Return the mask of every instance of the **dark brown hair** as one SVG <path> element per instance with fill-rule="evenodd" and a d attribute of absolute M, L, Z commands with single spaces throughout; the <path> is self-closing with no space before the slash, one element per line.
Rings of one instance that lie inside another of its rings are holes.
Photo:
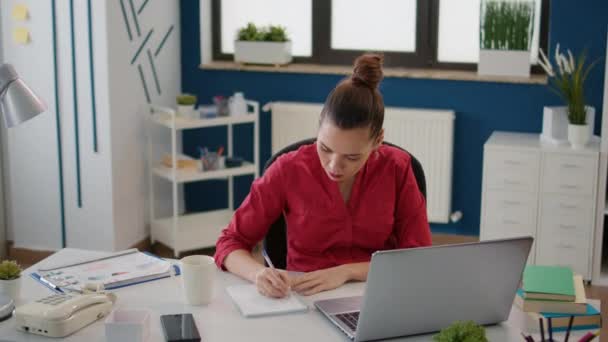
<path fill-rule="evenodd" d="M 382 65 L 383 63 L 383 56 L 378 54 L 365 54 L 360 56 L 355 60 L 353 74 L 349 77 L 343 80 L 331 91 L 326 100 L 320 116 L 320 124 L 326 119 L 328 119 L 339 128 L 346 129 L 370 127 L 371 138 L 376 138 L 380 133 L 383 125 L 384 115 L 384 105 L 382 96 L 378 89 L 379 84 L 383 77 Z"/>

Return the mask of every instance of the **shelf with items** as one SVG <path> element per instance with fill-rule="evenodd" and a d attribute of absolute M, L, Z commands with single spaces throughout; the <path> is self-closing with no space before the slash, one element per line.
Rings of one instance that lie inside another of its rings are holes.
<path fill-rule="evenodd" d="M 201 171 L 197 169 L 179 169 L 175 170 L 163 165 L 159 165 L 153 168 L 154 174 L 165 179 L 179 183 L 184 183 L 215 179 L 221 179 L 235 176 L 252 175 L 256 173 L 256 165 L 250 162 L 243 162 L 243 165 L 239 167 L 225 168 L 215 170 Z"/>
<path fill-rule="evenodd" d="M 176 116 L 169 113 L 167 109 L 165 109 L 161 112 L 155 112 L 152 116 L 152 120 L 156 123 L 171 129 L 175 124 L 175 129 L 179 130 L 203 128 L 208 127 L 222 126 L 232 124 L 250 123 L 256 120 L 255 116 L 250 114 L 224 117 L 202 118 L 189 118 Z"/>
<path fill-rule="evenodd" d="M 154 140 L 152 133 L 147 134 L 148 142 L 148 158 L 150 193 L 151 242 L 159 241 L 173 249 L 176 258 L 183 251 L 213 247 L 221 231 L 229 222 L 234 211 L 234 177 L 248 175 L 259 176 L 259 102 L 247 101 L 247 113 L 233 116 L 205 118 L 179 117 L 173 109 L 153 105 L 149 107 L 149 120 L 157 130 L 169 129 L 170 133 L 170 153 L 159 153 L 153 149 L 166 148 L 167 143 L 161 144 Z M 253 160 L 234 167 L 223 167 L 221 162 L 217 169 L 205 170 L 201 168 L 201 161 L 183 155 L 178 149 L 178 137 L 181 130 L 211 127 L 225 126 L 227 130 L 227 155 L 233 158 L 233 125 L 253 124 Z M 186 183 L 211 180 L 227 179 L 228 202 L 225 209 L 179 215 L 178 187 Z M 171 183 L 172 209 L 170 215 L 163 217 L 157 217 L 155 209 L 157 192 L 155 188 L 154 178 L 163 179 Z"/>

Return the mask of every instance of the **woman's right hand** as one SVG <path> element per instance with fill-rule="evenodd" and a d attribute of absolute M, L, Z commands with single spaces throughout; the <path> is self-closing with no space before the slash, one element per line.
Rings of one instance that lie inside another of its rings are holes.
<path fill-rule="evenodd" d="M 289 294 L 290 286 L 291 282 L 287 272 L 284 270 L 279 270 L 272 268 L 265 267 L 257 272 L 255 276 L 255 283 L 259 293 L 265 296 L 273 298 L 283 298 Z"/>

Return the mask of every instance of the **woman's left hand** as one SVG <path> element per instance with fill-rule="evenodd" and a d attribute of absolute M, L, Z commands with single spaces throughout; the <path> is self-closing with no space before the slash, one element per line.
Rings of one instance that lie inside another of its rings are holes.
<path fill-rule="evenodd" d="M 335 267 L 312 272 L 299 276 L 292 280 L 291 289 L 302 295 L 308 296 L 320 292 L 334 289 L 342 285 L 349 280 L 349 272 L 345 265 Z"/>

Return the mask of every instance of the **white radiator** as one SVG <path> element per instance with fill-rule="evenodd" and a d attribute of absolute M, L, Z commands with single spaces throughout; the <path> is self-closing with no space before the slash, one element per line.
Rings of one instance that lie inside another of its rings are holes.
<path fill-rule="evenodd" d="M 387 107 L 385 111 L 385 140 L 406 149 L 416 157 L 422 165 L 425 172 L 427 187 L 427 205 L 429 222 L 448 223 L 451 209 L 452 174 L 453 150 L 454 112 L 449 110 L 434 110 Z M 281 102 L 273 102 L 265 105 L 264 110 L 272 110 L 272 150 L 273 154 L 282 148 L 297 141 L 308 138 L 315 137 L 318 129 L 318 120 L 323 104 L 309 103 Z"/>

